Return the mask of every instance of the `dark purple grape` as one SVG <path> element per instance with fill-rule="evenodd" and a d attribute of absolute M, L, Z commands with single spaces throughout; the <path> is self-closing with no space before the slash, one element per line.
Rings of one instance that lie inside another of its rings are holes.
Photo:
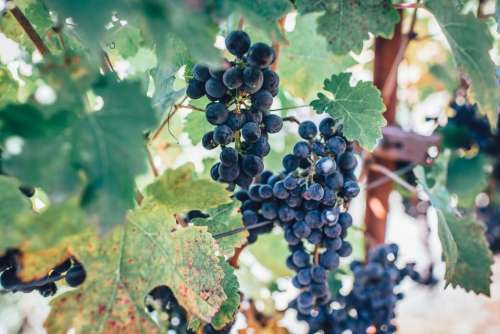
<path fill-rule="evenodd" d="M 271 133 L 277 133 L 282 129 L 283 125 L 283 121 L 281 117 L 277 115 L 271 114 L 265 116 L 263 120 L 266 132 Z"/>
<path fill-rule="evenodd" d="M 210 75 L 208 66 L 201 64 L 196 64 L 193 68 L 192 72 L 194 79 L 195 79 L 201 82 L 205 82 L 211 77 Z"/>
<path fill-rule="evenodd" d="M 215 132 L 211 131 L 207 133 L 202 137 L 202 145 L 205 149 L 210 150 L 215 148 L 219 145 L 215 142 L 214 137 L 214 133 Z"/>
<path fill-rule="evenodd" d="M 300 123 L 299 128 L 299 135 L 304 139 L 308 140 L 314 138 L 317 134 L 317 128 L 315 124 L 311 121 L 305 121 Z"/>
<path fill-rule="evenodd" d="M 241 133 L 245 141 L 252 143 L 256 142 L 260 137 L 261 135 L 261 130 L 257 123 L 251 122 L 247 122 L 243 127 Z"/>
<path fill-rule="evenodd" d="M 212 78 L 211 78 L 205 82 L 205 90 L 208 95 L 216 99 L 221 98 L 226 94 L 226 88 L 222 82 L 222 81 Z"/>
<path fill-rule="evenodd" d="M 249 50 L 251 43 L 250 37 L 246 32 L 239 30 L 235 31 L 231 31 L 225 39 L 225 44 L 228 51 L 232 54 L 240 58 Z"/>
<path fill-rule="evenodd" d="M 263 74 L 261 70 L 257 67 L 251 66 L 247 66 L 243 71 L 243 80 L 244 84 L 242 89 L 249 94 L 254 94 L 262 88 L 263 82 Z"/>
<path fill-rule="evenodd" d="M 191 79 L 188 83 L 186 90 L 186 94 L 189 98 L 194 99 L 198 99 L 204 96 L 205 94 L 205 86 L 204 82 L 199 81 L 195 79 Z"/>
<path fill-rule="evenodd" d="M 233 131 L 228 126 L 224 125 L 219 125 L 215 128 L 213 136 L 214 142 L 220 145 L 227 145 L 232 142 L 233 138 Z"/>
<path fill-rule="evenodd" d="M 248 52 L 248 63 L 255 66 L 262 68 L 266 68 L 274 62 L 275 58 L 275 52 L 271 47 L 264 43 L 254 43 L 250 48 Z"/>
<path fill-rule="evenodd" d="M 231 67 L 225 71 L 222 80 L 224 85 L 230 90 L 237 89 L 242 86 L 243 82 L 243 72 L 240 68 L 236 67 Z"/>
<path fill-rule="evenodd" d="M 219 125 L 224 123 L 228 120 L 229 112 L 226 107 L 223 103 L 209 103 L 206 107 L 206 109 L 205 114 L 208 121 L 210 123 L 214 125 Z"/>

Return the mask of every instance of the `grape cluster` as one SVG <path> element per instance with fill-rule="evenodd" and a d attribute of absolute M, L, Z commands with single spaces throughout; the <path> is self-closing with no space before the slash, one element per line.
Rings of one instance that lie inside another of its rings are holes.
<path fill-rule="evenodd" d="M 350 256 L 352 250 L 351 246 L 345 239 L 348 229 L 352 224 L 352 216 L 340 208 L 345 208 L 346 204 L 360 192 L 354 171 L 358 162 L 353 152 L 353 144 L 347 141 L 342 132 L 342 126 L 331 118 L 324 118 L 318 127 L 311 121 L 300 122 L 299 133 L 303 140 L 295 144 L 292 154 L 286 155 L 283 159 L 284 172 L 277 176 L 265 171 L 260 178 L 260 182 L 251 186 L 248 191 L 240 191 L 234 196 L 242 202 L 241 209 L 244 225 L 250 229 L 249 242 L 254 242 L 259 234 L 272 230 L 272 224 L 262 225 L 266 222 L 278 223 L 283 229 L 285 238 L 292 253 L 287 260 L 287 265 L 297 273 L 292 282 L 301 292 L 297 299 L 297 307 L 300 313 L 306 315 L 310 314 L 317 305 L 324 305 L 330 301 L 331 296 L 327 280 L 328 272 L 338 268 L 340 257 Z"/>
<path fill-rule="evenodd" d="M 475 148 L 479 153 L 488 155 L 493 164 L 493 170 L 491 176 L 492 181 L 496 180 L 497 189 L 492 189 L 492 193 L 498 192 L 500 181 L 500 131 L 495 132 L 491 129 L 487 119 L 480 115 L 476 105 L 466 103 L 460 104 L 453 102 L 450 107 L 454 110 L 454 115 L 449 119 L 447 124 L 440 131 L 443 138 L 444 145 L 452 149 L 458 149 L 471 150 Z M 487 207 L 478 209 L 479 217 L 485 222 L 486 228 L 486 237 L 490 245 L 491 250 L 495 253 L 500 252 L 500 213 L 491 205 Z M 497 127 L 500 127 L 500 117 Z"/>
<path fill-rule="evenodd" d="M 478 210 L 479 216 L 481 220 L 485 222 L 486 226 L 485 234 L 491 250 L 494 254 L 500 254 L 500 208 L 492 204 Z"/>
<path fill-rule="evenodd" d="M 453 101 L 450 106 L 454 111 L 454 115 L 450 117 L 447 124 L 440 131 L 443 138 L 444 145 L 452 149 L 461 149 L 470 150 L 476 147 L 480 153 L 484 153 L 488 155 L 493 159 L 494 165 L 494 171 L 493 175 L 497 181 L 500 176 L 500 131 L 493 131 L 490 127 L 488 120 L 484 116 L 480 115 L 476 105 L 467 103 L 463 104 L 459 104 Z M 497 126 L 497 129 L 500 125 L 500 117 Z"/>
<path fill-rule="evenodd" d="M 345 296 L 339 296 L 331 303 L 320 306 L 315 314 L 304 315 L 299 310 L 298 319 L 306 321 L 309 325 L 311 334 L 323 329 L 325 334 L 339 334 L 347 332 L 358 334 L 367 333 L 367 328 L 375 328 L 377 333 L 393 333 L 398 329 L 392 322 L 395 316 L 395 308 L 397 301 L 403 298 L 403 294 L 394 292 L 398 285 L 406 276 L 418 282 L 423 281 L 419 274 L 414 270 L 412 263 L 400 269 L 394 264 L 398 256 L 398 246 L 394 244 L 385 244 L 377 247 L 370 251 L 366 264 L 356 261 L 351 262 L 351 269 L 354 275 L 354 283 L 351 291 Z M 298 297 L 292 304 L 294 308 L 298 309 Z"/>
<path fill-rule="evenodd" d="M 202 64 L 195 65 L 193 69 L 193 77 L 188 83 L 186 94 L 189 98 L 196 99 L 206 96 L 211 102 L 206 106 L 205 111 L 206 118 L 209 123 L 215 126 L 214 130 L 205 134 L 202 139 L 202 146 L 210 151 L 221 145 L 220 161 L 213 165 L 211 169 L 211 175 L 214 180 L 246 188 L 252 183 L 253 178 L 259 175 L 264 170 L 263 159 L 270 151 L 270 146 L 268 142 L 268 135 L 279 132 L 284 124 L 281 117 L 269 112 L 274 97 L 279 93 L 279 76 L 269 67 L 275 60 L 275 52 L 271 47 L 263 43 L 256 43 L 252 45 L 249 36 L 244 31 L 238 30 L 230 33 L 225 40 L 227 50 L 236 58 L 232 61 L 225 60 L 219 68 L 211 68 Z M 234 147 L 229 146 L 234 142 Z"/>
<path fill-rule="evenodd" d="M 18 275 L 20 269 L 20 260 L 21 252 L 16 249 L 8 249 L 0 259 L 0 283 L 3 289 L 13 292 L 20 292 L 29 293 L 36 290 L 44 297 L 48 297 L 54 295 L 57 291 L 57 286 L 55 282 L 64 278 L 68 286 L 75 287 L 83 283 L 86 277 L 86 273 L 81 263 L 73 258 L 69 258 L 52 269 L 48 275 L 39 279 L 27 282 L 22 282 Z"/>

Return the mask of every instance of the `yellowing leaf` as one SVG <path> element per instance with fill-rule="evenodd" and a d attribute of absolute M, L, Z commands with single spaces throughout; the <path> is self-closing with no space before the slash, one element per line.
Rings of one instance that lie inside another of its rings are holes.
<path fill-rule="evenodd" d="M 210 209 L 205 212 L 210 216 L 206 218 L 196 218 L 191 221 L 195 226 L 206 226 L 209 232 L 213 235 L 230 231 L 243 227 L 242 218 L 241 214 L 238 211 L 236 202 L 232 202 L 230 203 L 221 205 L 215 208 Z M 234 250 L 244 244 L 248 235 L 248 231 L 244 230 L 240 232 L 219 238 L 217 240 L 223 254 L 228 257 L 234 255 Z"/>
<path fill-rule="evenodd" d="M 225 291 L 227 287 L 225 274 L 230 275 L 221 265 L 220 251 L 217 244 L 205 227 L 190 226 L 183 227 L 176 224 L 175 215 L 182 213 L 192 206 L 198 207 L 203 210 L 228 200 L 227 193 L 221 185 L 204 180 L 195 179 L 192 167 L 187 166 L 174 170 L 169 170 L 155 182 L 146 188 L 143 205 L 129 213 L 123 226 L 116 228 L 110 236 L 103 240 L 95 252 L 83 251 L 75 256 L 83 263 L 87 273 L 87 279 L 79 289 L 60 296 L 53 301 L 51 314 L 46 324 L 49 333 L 64 333 L 72 327 L 79 333 L 159 333 L 160 330 L 145 311 L 145 297 L 155 286 L 166 285 L 171 289 L 180 305 L 184 307 L 189 314 L 205 322 L 210 322 L 228 299 Z M 231 298 L 234 298 L 235 289 L 231 287 Z"/>
<path fill-rule="evenodd" d="M 53 267 L 73 254 L 76 248 L 83 247 L 95 236 L 92 228 L 86 223 L 84 214 L 79 207 L 77 201 L 73 200 L 63 203 L 51 206 L 46 210 L 39 214 L 33 212 L 28 200 L 22 195 L 18 188 L 18 183 L 14 179 L 0 176 L 0 201 L 2 205 L 0 209 L 0 227 L 3 231 L 0 240 L 0 254 L 9 248 L 18 248 L 22 253 L 20 278 L 26 281 L 40 278 L 48 273 Z"/>

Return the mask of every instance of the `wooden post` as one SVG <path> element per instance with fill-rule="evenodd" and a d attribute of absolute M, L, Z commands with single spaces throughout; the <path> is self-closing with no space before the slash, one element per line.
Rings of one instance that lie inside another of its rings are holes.
<path fill-rule="evenodd" d="M 365 223 L 368 249 L 378 244 L 384 243 L 385 239 L 386 225 L 388 210 L 388 200 L 392 187 L 392 182 L 386 182 L 378 187 L 368 190 L 366 196 Z M 375 43 L 374 76 L 374 83 L 381 92 L 389 75 L 394 75 L 391 79 L 397 81 L 397 71 L 391 71 L 401 45 L 402 39 L 402 16 L 400 22 L 396 25 L 393 38 L 389 40 L 381 38 L 376 38 Z M 393 89 L 383 98 L 387 109 L 384 115 L 389 126 L 395 124 L 395 120 L 397 100 L 397 85 L 393 85 Z M 367 178 L 367 185 L 384 176 L 383 174 L 368 169 Z M 394 162 L 372 156 L 374 162 L 384 166 L 391 170 L 394 170 Z"/>

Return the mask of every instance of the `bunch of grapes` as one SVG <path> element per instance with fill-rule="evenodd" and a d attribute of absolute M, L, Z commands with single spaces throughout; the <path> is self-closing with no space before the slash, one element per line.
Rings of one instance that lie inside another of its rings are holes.
<path fill-rule="evenodd" d="M 491 250 L 494 254 L 500 254 L 500 208 L 492 204 L 478 210 L 479 216 L 486 224 L 486 229 L 485 234 Z"/>
<path fill-rule="evenodd" d="M 221 146 L 220 161 L 212 166 L 211 175 L 214 180 L 229 183 L 233 188 L 235 184 L 243 188 L 248 188 L 254 178 L 262 172 L 264 168 L 262 158 L 270 152 L 270 146 L 268 142 L 268 134 L 276 133 L 280 131 L 283 125 L 282 118 L 269 112 L 274 97 L 279 93 L 279 76 L 269 67 L 275 60 L 275 52 L 271 47 L 263 43 L 256 43 L 252 45 L 249 36 L 243 31 L 238 30 L 230 33 L 225 40 L 227 50 L 236 58 L 232 61 L 225 60 L 219 68 L 210 68 L 202 64 L 195 65 L 193 69 L 193 78 L 189 82 L 187 88 L 187 96 L 193 99 L 197 99 L 206 96 L 211 102 L 206 106 L 205 111 L 206 118 L 209 123 L 215 126 L 214 130 L 203 135 L 202 144 L 208 150 Z"/>
<path fill-rule="evenodd" d="M 406 276 L 420 283 L 422 279 L 411 264 L 399 269 L 395 264 L 398 254 L 398 246 L 394 244 L 385 244 L 377 247 L 369 252 L 367 264 L 356 261 L 351 262 L 351 269 L 354 275 L 354 283 L 351 291 L 345 296 L 338 296 L 334 302 L 319 307 L 315 314 L 305 315 L 299 312 L 298 319 L 308 322 L 311 334 L 323 329 L 325 334 L 340 334 L 345 332 L 356 333 L 367 333 L 367 328 L 375 328 L 377 333 L 393 333 L 398 329 L 392 322 L 395 316 L 395 308 L 397 301 L 403 298 L 403 294 L 394 292 L 398 285 Z M 291 304 L 298 309 L 298 299 Z"/>
<path fill-rule="evenodd" d="M 297 307 L 300 313 L 306 315 L 310 314 L 317 305 L 327 304 L 331 298 L 327 280 L 328 272 L 338 268 L 340 257 L 349 256 L 353 250 L 345 239 L 348 229 L 352 224 L 352 218 L 344 209 L 349 201 L 357 195 L 360 190 L 354 173 L 357 163 L 353 150 L 353 144 L 348 142 L 342 133 L 342 127 L 331 118 L 325 118 L 321 122 L 318 129 L 312 121 L 301 122 L 299 126 L 299 134 L 304 140 L 295 144 L 292 154 L 286 155 L 283 159 L 284 172 L 278 175 L 273 175 L 268 172 L 263 172 L 259 183 L 252 185 L 247 192 L 237 192 L 236 197 L 242 202 L 241 209 L 244 225 L 250 228 L 249 242 L 255 241 L 259 233 L 264 233 L 272 229 L 272 224 L 259 226 L 266 222 L 276 223 L 283 228 L 285 238 L 292 253 L 287 260 L 287 265 L 297 273 L 292 283 L 302 291 L 297 299 Z"/>
<path fill-rule="evenodd" d="M 447 124 L 440 131 L 442 135 L 444 145 L 452 149 L 461 149 L 470 150 L 476 147 L 480 153 L 484 153 L 490 156 L 494 161 L 494 171 L 493 175 L 497 180 L 498 172 L 500 169 L 500 132 L 492 130 L 486 117 L 480 115 L 476 105 L 466 103 L 460 104 L 453 102 L 450 106 L 454 111 L 454 115 L 449 119 Z M 500 117 L 497 126 L 500 127 Z"/>
<path fill-rule="evenodd" d="M 16 249 L 8 249 L 0 259 L 0 283 L 3 289 L 12 292 L 20 292 L 29 293 L 36 290 L 44 297 L 48 297 L 54 295 L 57 291 L 57 286 L 55 282 L 64 278 L 68 286 L 75 287 L 83 283 L 86 277 L 86 273 L 81 263 L 73 258 L 69 258 L 51 270 L 48 275 L 40 279 L 27 282 L 22 282 L 18 275 L 20 270 L 20 260 L 21 252 Z"/>

